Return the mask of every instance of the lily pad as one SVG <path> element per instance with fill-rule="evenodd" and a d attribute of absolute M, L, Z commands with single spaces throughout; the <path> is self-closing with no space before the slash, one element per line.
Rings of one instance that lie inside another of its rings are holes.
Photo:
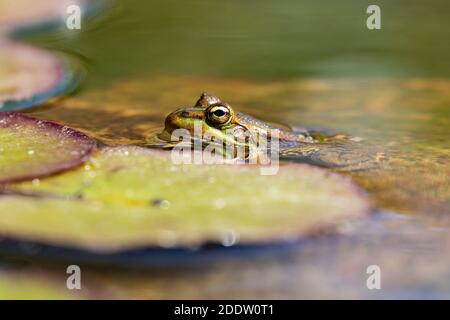
<path fill-rule="evenodd" d="M 96 252 L 112 252 L 136 248 L 196 248 L 212 243 L 226 246 L 241 245 L 256 245 L 292 242 L 347 218 L 358 217 L 368 213 L 370 206 L 364 194 L 347 178 L 305 165 L 282 165 L 276 175 L 266 176 L 260 174 L 260 167 L 245 165 L 175 165 L 171 160 L 170 153 L 137 147 L 108 147 L 100 151 L 82 168 L 43 180 L 39 183 L 22 183 L 9 190 L 23 195 L 3 195 L 0 200 L 0 234 L 6 238 L 17 238 L 61 247 L 78 248 Z"/>
<path fill-rule="evenodd" d="M 76 86 L 79 80 L 79 75 L 75 72 L 80 69 L 75 67 L 74 63 L 69 63 L 69 61 L 39 49 L 26 45 L 0 41 L 0 111 L 11 111 L 23 109 L 38 105 L 50 99 L 72 91 Z"/>
<path fill-rule="evenodd" d="M 0 184 L 9 182 L 26 180 L 43 177 L 78 166 L 87 161 L 96 148 L 95 141 L 81 133 L 71 129 L 52 122 L 39 120 L 19 113 L 0 113 Z"/>

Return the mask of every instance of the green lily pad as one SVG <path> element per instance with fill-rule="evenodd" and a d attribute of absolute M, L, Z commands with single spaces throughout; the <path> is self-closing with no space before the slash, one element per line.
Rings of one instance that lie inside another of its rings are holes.
<path fill-rule="evenodd" d="M 79 79 L 79 75 L 75 71 L 80 69 L 68 61 L 51 54 L 45 51 L 26 45 L 2 41 L 0 39 L 0 111 L 13 111 L 32 107 L 44 103 L 50 99 L 72 91 L 77 86 Z"/>
<path fill-rule="evenodd" d="M 0 233 L 3 237 L 14 238 L 60 246 L 107 252 L 140 247 L 179 248 L 199 247 L 207 243 L 216 243 L 230 246 L 235 244 L 248 245 L 270 244 L 276 242 L 295 241 L 326 226 L 330 226 L 343 219 L 365 215 L 371 208 L 364 194 L 348 179 L 308 165 L 282 165 L 276 175 L 266 176 L 260 174 L 260 167 L 244 165 L 175 165 L 171 160 L 170 153 L 137 147 L 112 147 L 102 149 L 82 168 L 40 181 L 16 185 L 9 191 L 19 192 L 23 195 L 5 195 L 0 198 Z"/>
<path fill-rule="evenodd" d="M 87 161 L 96 148 L 95 141 L 81 133 L 55 123 L 36 119 L 19 113 L 12 113 L 6 112 L 0 114 L 0 184 L 9 182 L 27 180 L 43 177 L 78 166 Z"/>

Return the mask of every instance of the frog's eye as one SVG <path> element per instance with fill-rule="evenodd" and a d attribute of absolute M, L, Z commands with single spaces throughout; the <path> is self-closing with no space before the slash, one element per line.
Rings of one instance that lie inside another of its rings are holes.
<path fill-rule="evenodd" d="M 230 107 L 226 105 L 222 104 L 214 104 L 208 108 L 207 111 L 207 117 L 210 122 L 215 125 L 219 126 L 223 126 L 227 124 L 231 121 L 232 117 L 232 111 Z"/>

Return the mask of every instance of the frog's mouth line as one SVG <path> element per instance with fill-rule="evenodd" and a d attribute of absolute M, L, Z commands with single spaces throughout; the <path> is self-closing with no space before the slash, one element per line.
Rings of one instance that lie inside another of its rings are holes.
<path fill-rule="evenodd" d="M 166 143 L 158 146 L 166 150 L 171 150 L 177 147 L 190 149 L 193 151 L 201 151 L 208 147 L 211 150 L 215 149 L 214 154 L 221 154 L 224 158 L 245 160 L 246 161 L 250 159 L 252 155 L 257 157 L 261 152 L 259 149 L 251 150 L 253 145 L 251 141 L 246 141 L 245 143 L 239 142 L 233 138 L 221 140 L 207 139 L 190 135 L 189 139 L 178 137 L 175 140 L 170 132 L 166 128 L 156 136 L 160 141 Z"/>
<path fill-rule="evenodd" d="M 158 139 L 159 139 L 165 142 L 176 142 L 172 140 L 172 135 L 165 129 L 164 128 L 161 132 L 156 135 Z"/>

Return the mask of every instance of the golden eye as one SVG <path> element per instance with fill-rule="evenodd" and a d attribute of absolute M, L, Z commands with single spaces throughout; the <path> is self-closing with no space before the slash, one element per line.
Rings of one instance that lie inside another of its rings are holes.
<path fill-rule="evenodd" d="M 212 104 L 207 110 L 207 117 L 211 124 L 218 126 L 223 126 L 227 124 L 231 121 L 232 117 L 232 112 L 230 107 L 226 105 L 222 104 Z"/>

